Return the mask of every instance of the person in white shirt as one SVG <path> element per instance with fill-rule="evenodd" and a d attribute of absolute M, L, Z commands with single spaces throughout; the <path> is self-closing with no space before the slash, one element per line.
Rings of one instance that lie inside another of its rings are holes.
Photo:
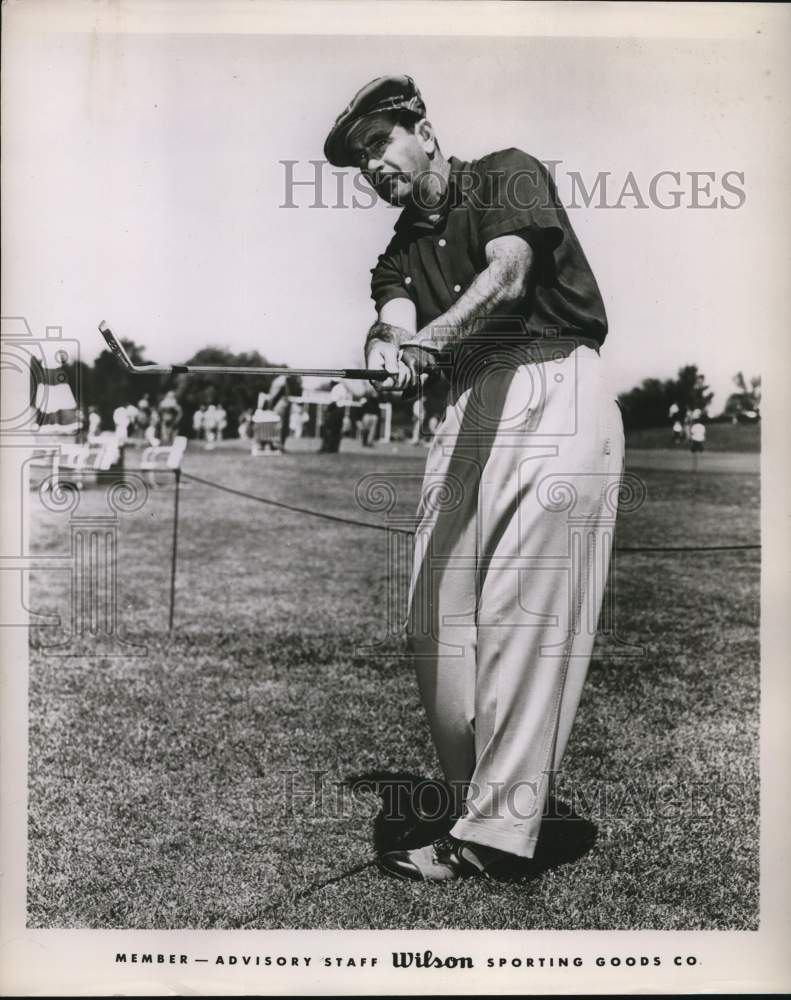
<path fill-rule="evenodd" d="M 88 419 L 87 440 L 89 444 L 95 444 L 99 443 L 99 438 L 101 430 L 101 418 L 95 406 L 89 406 L 88 413 Z"/>
<path fill-rule="evenodd" d="M 706 430 L 705 426 L 700 420 L 696 420 L 690 427 L 690 447 L 692 452 L 703 452 L 706 438 Z"/>
<path fill-rule="evenodd" d="M 227 414 L 225 409 L 220 403 L 215 408 L 215 419 L 216 441 L 222 441 L 225 429 L 227 426 Z"/>
<path fill-rule="evenodd" d="M 123 406 L 117 406 L 113 412 L 113 420 L 115 428 L 115 437 L 119 448 L 123 448 L 126 444 L 128 440 L 128 430 L 130 419 L 127 407 Z"/>

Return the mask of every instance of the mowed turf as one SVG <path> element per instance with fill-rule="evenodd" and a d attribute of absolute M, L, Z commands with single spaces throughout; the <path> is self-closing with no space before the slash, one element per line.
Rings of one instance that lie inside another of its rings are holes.
<path fill-rule="evenodd" d="M 436 778 L 440 774 L 411 671 L 389 623 L 402 610 L 408 566 L 397 564 L 396 607 L 392 612 L 387 533 L 293 514 L 186 481 L 182 488 L 176 630 L 166 634 L 173 489 L 153 489 L 140 510 L 119 519 L 118 618 L 125 639 L 145 646 L 145 656 L 59 656 L 51 647 L 66 632 L 38 627 L 31 635 L 28 920 L 33 927 L 179 928 L 757 928 L 758 919 L 758 837 L 759 555 L 756 551 L 617 555 L 614 566 L 615 636 L 601 637 L 555 796 L 565 817 L 545 821 L 540 862 L 503 882 L 468 881 L 440 886 L 389 881 L 368 864 L 378 848 L 411 836 L 408 814 L 383 816 L 383 801 L 403 777 Z M 397 488 L 395 515 L 403 528 L 414 511 L 424 452 L 404 446 L 396 453 L 299 454 L 254 460 L 234 448 L 207 453 L 191 445 L 185 471 L 241 490 L 383 526 L 389 516 L 380 509 L 361 510 L 354 493 L 363 477 L 377 474 Z M 759 485 L 755 474 L 638 469 L 648 494 L 640 509 L 621 518 L 617 541 L 624 546 L 747 544 L 758 541 Z M 34 551 L 69 553 L 69 514 L 45 512 L 32 495 Z M 69 615 L 68 574 L 32 573 L 32 609 Z M 86 488 L 79 512 L 100 512 L 103 494 Z M 368 480 L 372 507 L 382 496 Z"/>

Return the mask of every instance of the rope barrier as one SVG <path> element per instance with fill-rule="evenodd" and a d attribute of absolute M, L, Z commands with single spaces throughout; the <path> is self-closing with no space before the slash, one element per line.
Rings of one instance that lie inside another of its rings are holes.
<path fill-rule="evenodd" d="M 387 526 L 327 513 L 297 506 L 255 495 L 183 472 L 182 477 L 206 486 L 212 487 L 221 491 L 292 512 L 315 517 L 322 519 L 380 531 L 394 531 L 414 536 L 414 531 L 406 529 L 391 528 Z"/>
<path fill-rule="evenodd" d="M 761 543 L 754 543 L 750 544 L 720 545 L 696 546 L 645 546 L 639 547 L 617 546 L 615 550 L 622 553 L 687 552 L 720 551 L 734 551 L 757 550 L 762 548 Z"/>
<path fill-rule="evenodd" d="M 288 511 L 348 525 L 376 530 L 413 536 L 415 532 L 409 529 L 393 527 L 345 517 L 294 505 L 242 491 L 182 471 L 182 477 L 203 485 L 234 495 Z M 749 544 L 689 546 L 616 546 L 615 551 L 621 553 L 658 553 L 759 550 L 761 544 Z"/>

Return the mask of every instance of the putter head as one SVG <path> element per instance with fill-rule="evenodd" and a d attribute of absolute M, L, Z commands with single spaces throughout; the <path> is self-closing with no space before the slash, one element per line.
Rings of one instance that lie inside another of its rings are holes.
<path fill-rule="evenodd" d="M 171 374 L 176 369 L 172 366 L 154 364 L 134 365 L 123 346 L 103 320 L 98 328 L 110 350 L 126 369 L 136 374 Z"/>
<path fill-rule="evenodd" d="M 125 350 L 106 323 L 103 320 L 99 325 L 99 330 L 112 353 L 116 356 L 123 366 L 129 370 L 134 370 L 135 367 Z"/>

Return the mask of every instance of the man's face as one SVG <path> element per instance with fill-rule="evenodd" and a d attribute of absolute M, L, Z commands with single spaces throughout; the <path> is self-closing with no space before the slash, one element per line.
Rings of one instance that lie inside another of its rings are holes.
<path fill-rule="evenodd" d="M 349 145 L 364 177 L 380 198 L 394 205 L 403 206 L 411 200 L 414 186 L 420 176 L 430 170 L 429 150 L 433 149 L 433 138 L 430 132 L 427 137 L 419 126 L 414 133 L 399 125 L 393 126 L 386 117 L 372 116 L 356 129 L 350 138 Z"/>

